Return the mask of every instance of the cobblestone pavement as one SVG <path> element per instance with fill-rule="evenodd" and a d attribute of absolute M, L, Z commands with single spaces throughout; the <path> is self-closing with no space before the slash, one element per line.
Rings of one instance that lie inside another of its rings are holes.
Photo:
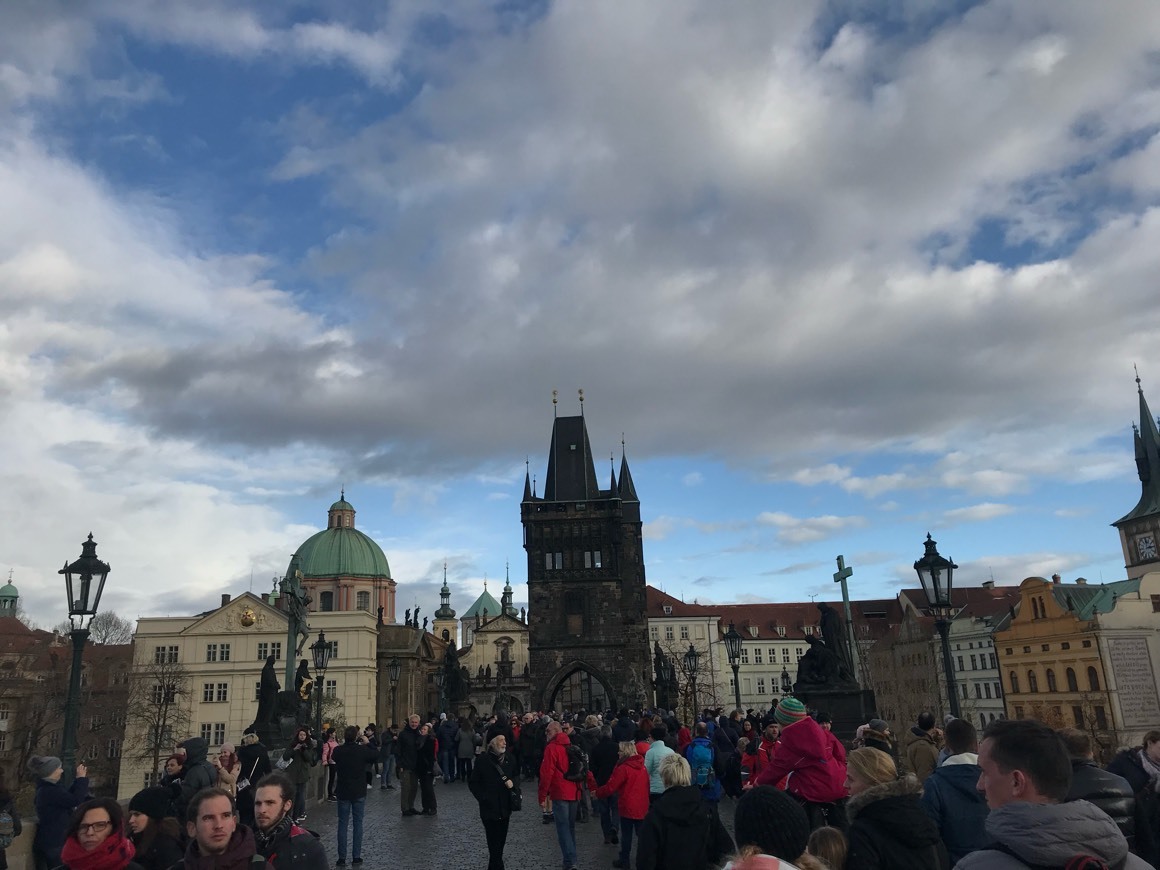
<path fill-rule="evenodd" d="M 380 790 L 377 784 L 368 793 L 364 825 L 363 856 L 366 870 L 385 868 L 407 870 L 487 868 L 487 850 L 477 804 L 464 783 L 436 784 L 438 812 L 435 816 L 402 817 L 398 790 Z M 511 870 L 550 870 L 563 866 L 553 825 L 544 825 L 535 798 L 535 781 L 522 783 L 525 811 L 513 814 L 505 851 L 505 866 Z M 598 818 L 588 822 L 577 825 L 577 847 L 580 870 L 608 870 L 620 847 L 604 844 Z M 332 863 L 337 857 L 335 803 L 324 803 L 310 808 L 306 826 L 319 834 Z M 732 832 L 733 805 L 729 799 L 722 799 L 721 814 L 726 827 Z M 352 857 L 348 840 L 348 861 Z"/>

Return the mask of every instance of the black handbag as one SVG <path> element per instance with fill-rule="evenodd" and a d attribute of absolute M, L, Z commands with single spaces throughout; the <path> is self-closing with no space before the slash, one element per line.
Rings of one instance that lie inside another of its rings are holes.
<path fill-rule="evenodd" d="M 512 812 L 522 811 L 522 795 L 518 783 L 514 783 L 508 790 L 508 794 Z M 500 777 L 502 783 L 506 786 L 512 781 L 503 771 L 501 764 L 493 758 L 492 758 Z"/>

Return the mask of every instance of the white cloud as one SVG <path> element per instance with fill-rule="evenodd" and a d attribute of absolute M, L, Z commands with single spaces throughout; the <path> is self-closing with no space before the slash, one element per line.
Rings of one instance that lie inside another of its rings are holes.
<path fill-rule="evenodd" d="M 757 516 L 757 523 L 777 528 L 777 536 L 780 541 L 791 544 L 802 544 L 822 540 L 836 535 L 846 529 L 862 527 L 867 524 L 865 518 L 860 516 L 839 516 L 829 515 L 801 518 L 782 512 L 763 512 Z"/>
<path fill-rule="evenodd" d="M 699 486 L 704 480 L 704 475 L 698 471 L 693 471 L 686 474 L 682 477 L 682 484 L 687 487 L 692 487 Z"/>
<path fill-rule="evenodd" d="M 943 515 L 944 522 L 951 524 L 965 522 L 982 522 L 1009 515 L 1015 512 L 1015 508 L 1011 505 L 987 502 L 969 506 L 947 510 Z"/>

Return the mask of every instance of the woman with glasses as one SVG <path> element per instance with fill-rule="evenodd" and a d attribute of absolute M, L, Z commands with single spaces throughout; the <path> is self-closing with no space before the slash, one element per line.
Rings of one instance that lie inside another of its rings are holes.
<path fill-rule="evenodd" d="M 123 811 L 117 802 L 109 798 L 98 798 L 81 804 L 73 814 L 61 854 L 61 870 L 143 870 L 140 865 L 134 862 L 135 848 L 132 842 L 125 834 Z"/>

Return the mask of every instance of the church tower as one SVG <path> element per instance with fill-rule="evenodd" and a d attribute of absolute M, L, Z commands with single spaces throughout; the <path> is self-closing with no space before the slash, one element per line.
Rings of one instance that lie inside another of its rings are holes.
<path fill-rule="evenodd" d="M 445 641 L 458 644 L 457 633 L 456 611 L 450 607 L 450 591 L 447 581 L 447 567 L 445 561 L 444 568 L 443 584 L 440 591 L 440 606 L 434 613 L 434 618 L 432 629 L 435 636 Z"/>
<path fill-rule="evenodd" d="M 1138 577 L 1149 570 L 1155 570 L 1157 561 L 1160 561 L 1160 432 L 1143 393 L 1140 380 L 1137 374 L 1140 421 L 1139 426 L 1133 425 L 1136 467 L 1142 488 L 1141 497 L 1133 510 L 1112 524 L 1119 530 L 1128 577 Z"/>
<path fill-rule="evenodd" d="M 652 671 L 645 613 L 645 582 L 640 505 L 623 450 L 619 483 L 613 473 L 608 488 L 599 487 L 583 413 L 573 417 L 555 417 L 542 498 L 537 496 L 528 473 L 521 510 L 528 570 L 530 653 L 534 709 L 597 710 L 643 704 Z"/>
<path fill-rule="evenodd" d="M 8 581 L 4 586 L 0 587 L 0 617 L 16 617 L 19 611 L 19 593 L 17 588 L 12 583 L 12 571 L 10 568 Z"/>

